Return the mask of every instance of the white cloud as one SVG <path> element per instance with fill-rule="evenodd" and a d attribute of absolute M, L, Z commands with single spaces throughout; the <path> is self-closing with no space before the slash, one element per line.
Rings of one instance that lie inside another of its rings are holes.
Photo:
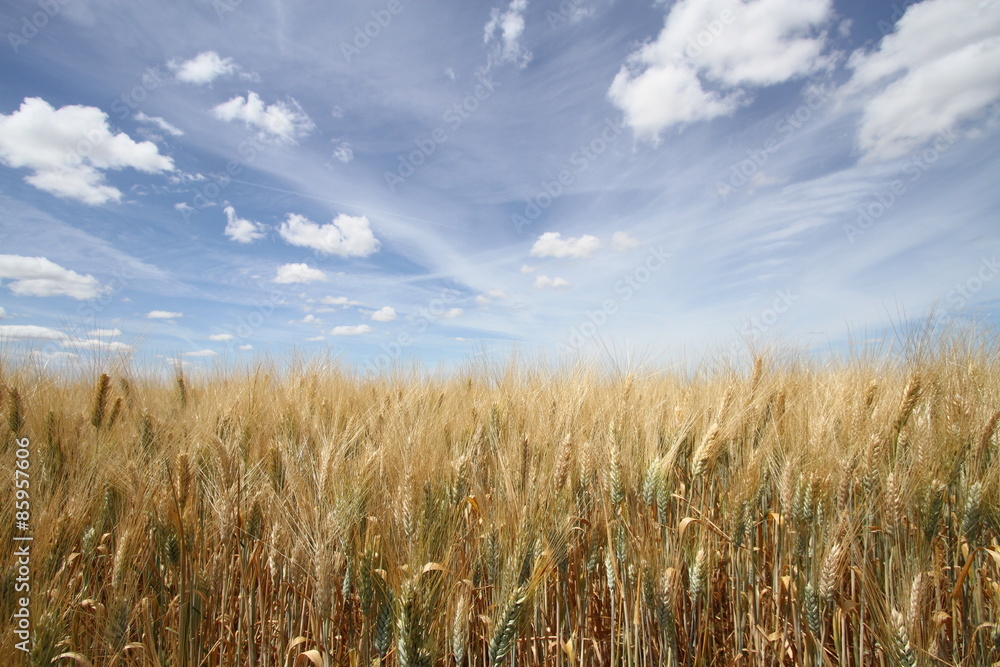
<path fill-rule="evenodd" d="M 537 239 L 530 252 L 532 256 L 542 257 L 571 258 L 587 259 L 600 247 L 601 243 L 597 237 L 590 235 L 584 235 L 578 238 L 574 237 L 563 239 L 559 232 L 545 232 Z"/>
<path fill-rule="evenodd" d="M 171 320 L 183 317 L 183 313 L 177 312 L 157 310 L 152 310 L 145 317 L 148 319 L 156 319 Z"/>
<path fill-rule="evenodd" d="M 377 251 L 380 243 L 374 236 L 366 216 L 351 216 L 341 213 L 330 224 L 320 225 L 298 214 L 289 214 L 278 230 L 280 236 L 288 243 L 295 246 L 311 248 L 325 254 L 347 257 L 353 256 L 366 257 Z"/>
<path fill-rule="evenodd" d="M 509 298 L 509 294 L 504 290 L 498 288 L 489 290 L 486 293 L 476 296 L 474 300 L 478 305 L 487 306 L 491 304 L 494 299 L 505 299 Z"/>
<path fill-rule="evenodd" d="M 161 117 L 150 116 L 140 111 L 134 115 L 135 120 L 145 123 L 154 125 L 163 131 L 173 136 L 183 136 L 184 132 Z"/>
<path fill-rule="evenodd" d="M 174 170 L 173 160 L 160 154 L 156 145 L 148 141 L 136 142 L 124 133 L 112 134 L 107 122 L 108 116 L 98 108 L 78 105 L 64 106 L 57 110 L 40 98 L 25 98 L 19 109 L 9 115 L 0 114 L 0 162 L 14 168 L 26 168 L 34 172 L 24 179 L 32 186 L 60 197 L 73 199 L 92 205 L 121 200 L 122 192 L 105 182 L 104 170 L 118 170 L 129 167 L 148 174 Z"/>
<path fill-rule="evenodd" d="M 353 301 L 344 296 L 333 297 L 332 295 L 320 298 L 318 302 L 326 305 L 339 306 L 358 305 L 358 301 Z"/>
<path fill-rule="evenodd" d="M 222 58 L 216 51 L 205 51 L 191 59 L 179 64 L 175 61 L 168 62 L 168 66 L 173 70 L 178 81 L 199 85 L 209 84 L 220 76 L 233 74 L 239 69 L 232 58 Z"/>
<path fill-rule="evenodd" d="M 545 288 L 562 289 L 568 288 L 572 286 L 572 284 L 561 277 L 551 278 L 545 275 L 538 275 L 534 283 L 534 287 L 537 289 L 547 289 Z"/>
<path fill-rule="evenodd" d="M 372 313 L 371 318 L 376 321 L 385 322 L 392 321 L 397 318 L 397 314 L 393 307 L 389 306 L 385 306 Z"/>
<path fill-rule="evenodd" d="M 833 62 L 831 56 L 825 55 L 826 35 L 818 31 L 834 17 L 832 0 L 681 0 L 672 5 L 659 36 L 631 54 L 615 78 L 608 92 L 610 99 L 624 112 L 626 121 L 639 137 L 654 139 L 667 127 L 731 114 L 748 100 L 748 88 L 779 84 L 823 69 Z"/>
<path fill-rule="evenodd" d="M 78 340 L 66 340 L 61 343 L 63 347 L 74 349 L 93 350 L 98 350 L 106 352 L 130 352 L 133 346 L 117 341 L 109 341 L 94 338 L 96 339 Z"/>
<path fill-rule="evenodd" d="M 122 335 L 122 331 L 116 328 L 112 329 L 97 329 L 87 332 L 87 335 L 100 338 L 103 337 L 117 337 Z"/>
<path fill-rule="evenodd" d="M 213 108 L 213 113 L 216 118 L 229 122 L 242 121 L 246 127 L 256 130 L 261 139 L 270 139 L 284 143 L 293 143 L 299 138 L 306 135 L 314 129 L 315 125 L 294 99 L 290 98 L 288 102 L 279 102 L 266 106 L 258 94 L 252 91 L 245 97 L 237 96 Z"/>
<path fill-rule="evenodd" d="M 916 149 L 934 137 L 980 115 L 1000 98 L 1000 12 L 995 4 L 978 0 L 928 0 L 909 6 L 897 23 L 895 32 L 885 36 L 872 52 L 859 51 L 852 54 L 849 63 L 854 72 L 843 93 L 866 95 L 857 141 L 866 161 L 894 159 Z"/>
<path fill-rule="evenodd" d="M 198 351 L 185 353 L 184 356 L 191 357 L 204 357 L 215 356 L 218 354 L 213 350 L 208 349 L 204 349 Z"/>
<path fill-rule="evenodd" d="M 338 326 L 333 328 L 329 333 L 335 336 L 343 336 L 360 335 L 372 332 L 374 330 L 369 325 L 365 325 L 346 326 Z"/>
<path fill-rule="evenodd" d="M 33 325 L 0 325 L 0 340 L 46 340 L 63 341 L 68 339 L 68 336 L 62 332 L 50 328 Z"/>
<path fill-rule="evenodd" d="M 528 4 L 527 0 L 512 0 L 506 11 L 495 8 L 491 10 L 491 18 L 484 28 L 484 42 L 490 50 L 490 62 L 505 63 L 515 63 L 520 67 L 525 67 L 531 59 L 532 55 L 521 42 L 525 26 L 524 14 Z"/>
<path fill-rule="evenodd" d="M 82 275 L 58 265 L 43 257 L 30 257 L 15 255 L 0 255 L 0 279 L 9 279 L 13 281 L 5 285 L 14 295 L 43 297 L 58 296 L 67 296 L 79 300 L 87 300 L 95 298 L 106 291 L 95 277 L 88 275 Z"/>
<path fill-rule="evenodd" d="M 353 149 L 352 149 L 351 144 L 345 141 L 341 141 L 333 151 L 333 157 L 344 163 L 348 163 L 352 161 L 354 157 Z"/>
<path fill-rule="evenodd" d="M 227 219 L 227 223 L 224 232 L 227 237 L 237 242 L 247 244 L 264 237 L 264 226 L 260 223 L 238 217 L 233 206 L 228 206 L 223 209 Z"/>
<path fill-rule="evenodd" d="M 449 309 L 442 313 L 441 317 L 445 319 L 450 319 L 455 318 L 461 316 L 465 311 L 461 308 L 454 307 Z"/>
<path fill-rule="evenodd" d="M 246 344 L 238 346 L 238 350 L 243 351 L 248 351 L 253 349 L 253 346 L 250 344 Z"/>
<path fill-rule="evenodd" d="M 328 279 L 323 271 L 310 267 L 304 263 L 291 263 L 280 266 L 277 271 L 277 275 L 272 281 L 280 284 L 305 283 L 321 281 L 327 281 Z"/>
<path fill-rule="evenodd" d="M 639 246 L 639 240 L 622 231 L 618 231 L 613 234 L 611 242 L 613 250 L 620 252 L 626 252 L 634 249 Z"/>
<path fill-rule="evenodd" d="M 304 339 L 308 342 L 316 342 L 325 340 L 325 337 L 320 335 L 321 336 L 315 336 Z"/>
<path fill-rule="evenodd" d="M 76 363 L 80 358 L 78 354 L 70 352 L 58 351 L 32 350 L 31 357 L 42 361 L 46 365 L 53 362 L 57 362 Z"/>
<path fill-rule="evenodd" d="M 520 271 L 521 275 L 528 275 L 536 271 L 536 267 L 533 267 L 526 264 L 521 266 Z"/>
<path fill-rule="evenodd" d="M 226 333 L 221 333 L 219 334 L 213 334 L 208 336 L 209 340 L 215 341 L 226 342 L 234 340 L 234 335 Z"/>
<path fill-rule="evenodd" d="M 0 319 L 4 319 L 7 317 L 7 313 L 5 309 L 1 306 L 0 307 Z"/>

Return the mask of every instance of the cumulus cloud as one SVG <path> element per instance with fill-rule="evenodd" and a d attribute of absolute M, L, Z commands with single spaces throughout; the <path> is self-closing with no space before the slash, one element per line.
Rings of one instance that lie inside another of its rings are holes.
<path fill-rule="evenodd" d="M 16 341 L 17 340 L 45 340 L 62 341 L 70 338 L 65 334 L 57 330 L 45 327 L 33 325 L 0 325 L 0 340 Z"/>
<path fill-rule="evenodd" d="M 450 319 L 458 317 L 465 313 L 462 308 L 454 307 L 447 310 L 442 313 L 441 317 L 445 319 Z"/>
<path fill-rule="evenodd" d="M 486 293 L 476 296 L 474 300 L 478 304 L 482 306 L 489 306 L 495 299 L 500 300 L 509 298 L 509 294 L 503 289 L 496 288 L 487 291 Z"/>
<path fill-rule="evenodd" d="M 548 288 L 557 289 L 563 289 L 571 287 L 571 283 L 560 277 L 551 278 L 545 275 L 538 275 L 534 283 L 534 287 L 537 289 L 544 289 Z"/>
<path fill-rule="evenodd" d="M 133 116 L 136 121 L 152 125 L 173 136 L 182 136 L 184 132 L 161 117 L 150 116 L 140 111 Z"/>
<path fill-rule="evenodd" d="M 826 34 L 819 31 L 834 18 L 832 0 L 682 0 L 672 5 L 663 28 L 656 39 L 631 54 L 614 79 L 608 93 L 611 101 L 624 112 L 626 122 L 640 137 L 657 139 L 661 131 L 671 126 L 729 115 L 746 103 L 753 88 L 778 84 L 810 74 L 829 66 L 834 60 L 824 52 L 827 43 Z"/>
<path fill-rule="evenodd" d="M 121 353 L 132 352 L 132 346 L 118 341 L 111 341 L 99 337 L 93 338 L 77 338 L 60 331 L 46 327 L 33 325 L 2 325 L 0 329 L 0 342 L 7 341 L 50 341 L 57 342 L 62 348 L 69 349 Z M 80 356 L 72 352 L 49 351 L 36 351 L 33 355 L 47 362 L 56 360 L 75 359 Z M 96 330 L 101 333 L 106 330 Z M 94 331 L 87 335 L 94 335 Z"/>
<path fill-rule="evenodd" d="M 234 335 L 226 333 L 221 333 L 219 334 L 213 334 L 208 336 L 209 340 L 215 341 L 226 342 L 234 340 Z"/>
<path fill-rule="evenodd" d="M 371 318 L 376 321 L 385 322 L 392 321 L 397 318 L 397 314 L 393 307 L 389 306 L 385 306 L 373 312 Z"/>
<path fill-rule="evenodd" d="M 347 257 L 353 256 L 366 257 L 377 251 L 380 243 L 374 236 L 366 216 L 351 216 L 341 213 L 330 224 L 320 225 L 298 214 L 290 214 L 278 229 L 279 235 L 288 243 L 295 246 L 310 248 L 325 254 Z"/>
<path fill-rule="evenodd" d="M 247 244 L 264 237 L 264 226 L 260 223 L 238 217 L 233 206 L 228 206 L 223 209 L 226 216 L 227 222 L 224 232 L 227 237 L 236 242 Z"/>
<path fill-rule="evenodd" d="M 218 353 L 213 350 L 208 349 L 198 350 L 199 351 L 189 352 L 185 353 L 184 356 L 191 357 L 205 357 L 216 356 Z"/>
<path fill-rule="evenodd" d="M 183 317 L 183 313 L 177 312 L 158 310 L 153 310 L 146 314 L 146 319 L 154 319 L 171 320 Z"/>
<path fill-rule="evenodd" d="M 213 108 L 213 113 L 216 118 L 227 122 L 242 121 L 246 127 L 257 131 L 259 139 L 272 140 L 282 143 L 295 143 L 297 139 L 306 135 L 316 127 L 314 123 L 295 100 L 290 97 L 287 103 L 280 101 L 266 106 L 257 93 L 250 91 L 246 98 L 237 96 Z"/>
<path fill-rule="evenodd" d="M 250 344 L 245 344 L 238 346 L 238 350 L 243 351 L 248 351 L 253 349 L 253 346 Z"/>
<path fill-rule="evenodd" d="M 4 319 L 7 317 L 7 313 L 5 309 L 1 306 L 0 307 L 0 320 Z"/>
<path fill-rule="evenodd" d="M 279 267 L 273 282 L 281 284 L 304 283 L 327 281 L 328 279 L 324 272 L 318 269 L 310 267 L 304 263 L 290 263 Z"/>
<path fill-rule="evenodd" d="M 97 338 L 91 339 L 74 339 L 61 341 L 62 346 L 66 348 L 89 350 L 97 350 L 107 352 L 130 352 L 133 346 L 117 341 L 110 341 Z"/>
<path fill-rule="evenodd" d="M 613 234 L 611 242 L 613 250 L 620 252 L 626 252 L 634 249 L 639 246 L 639 240 L 622 231 L 618 231 Z"/>
<path fill-rule="evenodd" d="M 913 151 L 937 135 L 979 116 L 1000 99 L 1000 14 L 995 3 L 972 0 L 927 0 L 909 6 L 897 23 L 895 31 L 885 36 L 873 51 L 855 51 L 848 63 L 854 74 L 842 91 L 848 95 L 864 95 L 863 110 L 857 141 L 866 161 L 893 159 Z"/>
<path fill-rule="evenodd" d="M 305 338 L 306 342 L 317 342 L 325 340 L 325 337 L 321 335 L 317 336 L 309 337 Z"/>
<path fill-rule="evenodd" d="M 358 305 L 358 302 L 351 300 L 344 296 L 339 296 L 335 297 L 331 296 L 326 296 L 319 299 L 319 303 L 332 306 L 339 306 Z"/>
<path fill-rule="evenodd" d="M 372 332 L 374 330 L 369 325 L 365 325 L 344 326 L 338 326 L 333 328 L 329 333 L 336 336 L 343 336 L 360 335 Z"/>
<path fill-rule="evenodd" d="M 492 9 L 490 19 L 484 28 L 484 42 L 490 51 L 490 63 L 514 63 L 523 68 L 530 62 L 532 55 L 524 46 L 521 40 L 525 27 L 524 14 L 528 5 L 527 0 L 512 0 L 505 12 L 497 8 Z"/>
<path fill-rule="evenodd" d="M 80 274 L 65 268 L 43 257 L 31 257 L 15 255 L 0 255 L 0 279 L 8 279 L 12 281 L 4 285 L 15 295 L 41 297 L 66 296 L 79 300 L 87 300 L 95 298 L 106 291 L 94 276 Z"/>
<path fill-rule="evenodd" d="M 537 239 L 530 252 L 531 256 L 544 257 L 569 258 L 587 259 L 602 245 L 597 237 L 590 235 L 584 235 L 578 238 L 574 237 L 563 239 L 559 232 L 545 232 Z"/>
<path fill-rule="evenodd" d="M 121 200 L 122 192 L 105 182 L 105 170 L 118 170 L 128 167 L 146 173 L 158 173 L 174 170 L 171 158 L 160 154 L 156 145 L 149 141 L 136 142 L 124 133 L 113 134 L 109 127 L 107 114 L 95 107 L 71 105 L 55 109 L 42 98 L 25 98 L 19 109 L 9 115 L 0 114 L 0 162 L 12 168 L 28 168 L 32 173 L 24 179 L 32 186 L 60 197 L 74 199 L 90 205 Z"/>
<path fill-rule="evenodd" d="M 525 264 L 521 266 L 519 271 L 523 275 L 528 275 L 536 271 L 536 267 L 533 267 Z"/>
<path fill-rule="evenodd" d="M 178 81 L 199 85 L 209 84 L 221 76 L 234 74 L 239 69 L 231 57 L 223 58 L 215 51 L 205 51 L 186 61 L 179 63 L 175 61 L 168 62 L 168 66 L 173 70 Z"/>

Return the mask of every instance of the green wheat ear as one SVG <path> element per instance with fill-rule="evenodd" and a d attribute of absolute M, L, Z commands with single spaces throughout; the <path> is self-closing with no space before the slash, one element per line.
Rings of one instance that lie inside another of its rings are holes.
<path fill-rule="evenodd" d="M 501 665 L 512 650 L 517 633 L 518 625 L 527 596 L 527 587 L 523 585 L 515 589 L 495 625 L 489 648 L 490 663 L 494 667 Z"/>

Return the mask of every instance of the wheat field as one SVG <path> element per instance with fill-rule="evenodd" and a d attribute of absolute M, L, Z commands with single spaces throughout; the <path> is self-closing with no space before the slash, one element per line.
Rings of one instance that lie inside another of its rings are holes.
<path fill-rule="evenodd" d="M 989 665 L 1000 661 L 1000 473 L 1000 369 L 995 342 L 941 344 L 900 358 L 875 356 L 820 363 L 777 353 L 691 372 L 611 373 L 583 367 L 553 371 L 514 362 L 443 375 L 407 371 L 366 379 L 327 363 L 268 364 L 164 380 L 142 375 L 119 363 L 63 377 L 11 359 L 0 362 L 0 440 L 4 472 L 13 480 L 16 444 L 27 437 L 31 454 L 31 664 L 154 665 L 581 665 Z M 14 630 L 16 560 L 6 548 L 0 554 L 0 625 L 6 645 Z M 14 493 L 4 493 L 0 530 L 3 545 L 14 544 Z"/>

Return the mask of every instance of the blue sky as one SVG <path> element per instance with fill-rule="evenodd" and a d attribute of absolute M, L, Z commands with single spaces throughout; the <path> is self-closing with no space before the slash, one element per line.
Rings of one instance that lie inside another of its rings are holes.
<path fill-rule="evenodd" d="M 4 350 L 70 366 L 95 353 L 125 352 L 162 364 L 181 356 L 194 367 L 298 352 L 330 354 L 371 370 L 416 360 L 433 365 L 516 349 L 558 360 L 613 349 L 664 355 L 702 353 L 774 338 L 812 349 L 836 348 L 933 311 L 943 319 L 997 321 L 1000 190 L 1000 1 L 932 0 L 910 3 L 809 0 L 683 0 L 679 2 L 588 0 L 442 3 L 434 0 L 382 0 L 348 3 L 211 0 L 175 3 L 115 0 L 5 2 L 0 22 L 0 337 Z"/>

